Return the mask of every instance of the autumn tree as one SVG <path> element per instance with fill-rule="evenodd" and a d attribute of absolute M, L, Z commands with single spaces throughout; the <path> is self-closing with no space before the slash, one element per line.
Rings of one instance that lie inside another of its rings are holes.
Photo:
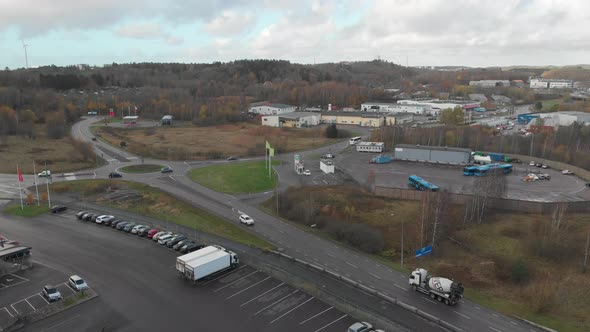
<path fill-rule="evenodd" d="M 464 123 L 464 118 L 465 114 L 463 108 L 460 106 L 458 106 L 453 109 L 447 109 L 440 112 L 440 121 L 442 124 L 458 126 Z"/>
<path fill-rule="evenodd" d="M 46 115 L 46 125 L 47 133 L 48 137 L 55 139 L 60 139 L 64 137 L 66 132 L 66 127 L 65 120 L 63 112 L 54 112 Z"/>
<path fill-rule="evenodd" d="M 0 106 L 0 144 L 6 144 L 6 140 L 8 135 L 12 135 L 16 133 L 16 127 L 17 120 L 15 111 L 11 108 L 6 106 Z"/>

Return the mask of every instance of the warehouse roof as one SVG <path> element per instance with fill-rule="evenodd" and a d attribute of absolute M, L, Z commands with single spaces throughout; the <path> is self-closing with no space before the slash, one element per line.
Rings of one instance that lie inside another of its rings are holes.
<path fill-rule="evenodd" d="M 291 113 L 286 113 L 278 115 L 274 115 L 277 116 L 279 116 L 281 118 L 298 119 L 303 117 L 314 116 L 320 116 L 320 114 L 312 112 L 293 112 Z"/>
<path fill-rule="evenodd" d="M 402 144 L 398 144 L 394 147 L 397 148 L 409 148 L 425 150 L 426 150 L 449 151 L 470 153 L 473 151 L 470 149 L 466 148 L 462 148 L 439 146 L 428 146 L 420 145 Z"/>

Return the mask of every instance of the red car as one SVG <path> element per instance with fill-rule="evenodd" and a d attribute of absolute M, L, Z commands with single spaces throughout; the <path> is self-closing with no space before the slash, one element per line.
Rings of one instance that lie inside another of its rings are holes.
<path fill-rule="evenodd" d="M 147 238 L 151 238 L 150 239 L 157 233 L 161 231 L 160 230 L 155 228 L 151 229 L 150 229 L 147 234 Z"/>

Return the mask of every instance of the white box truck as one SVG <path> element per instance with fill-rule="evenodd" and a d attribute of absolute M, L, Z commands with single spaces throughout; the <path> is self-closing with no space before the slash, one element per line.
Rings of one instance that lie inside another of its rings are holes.
<path fill-rule="evenodd" d="M 223 248 L 219 246 L 208 246 L 203 248 L 187 254 L 177 257 L 176 262 L 176 269 L 180 274 L 184 275 L 185 265 L 190 261 L 201 257 L 211 253 L 219 250 L 223 250 Z"/>
<path fill-rule="evenodd" d="M 237 267 L 239 264 L 239 257 L 233 252 L 220 247 L 214 247 L 216 250 L 191 260 L 187 261 L 184 267 L 184 277 L 193 281 L 197 281 L 214 274 Z M 200 250 L 206 249 L 204 248 Z"/>

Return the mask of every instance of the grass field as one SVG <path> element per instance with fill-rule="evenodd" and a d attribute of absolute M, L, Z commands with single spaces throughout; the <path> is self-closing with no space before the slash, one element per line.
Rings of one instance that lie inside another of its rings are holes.
<path fill-rule="evenodd" d="M 251 193 L 260 192 L 273 189 L 277 183 L 277 178 L 275 173 L 271 171 L 271 176 L 269 179 L 269 173 L 265 166 L 265 161 L 254 161 L 250 162 L 237 162 L 220 165 L 216 165 L 199 168 L 193 170 L 189 173 L 189 177 L 194 181 L 202 185 L 219 192 L 230 193 Z M 279 161 L 273 161 L 273 165 L 278 165 Z"/>
<path fill-rule="evenodd" d="M 247 245 L 265 249 L 272 249 L 273 245 L 245 230 L 237 222 L 233 223 L 220 218 L 205 211 L 194 207 L 158 189 L 141 184 L 118 180 L 79 180 L 52 184 L 52 190 L 59 192 L 76 192 L 86 199 L 93 200 L 98 198 L 97 203 L 107 205 L 107 202 L 100 201 L 100 195 L 115 189 L 136 191 L 143 198 L 137 201 L 108 202 L 108 206 L 126 210 L 137 214 L 150 216 L 175 223 L 204 232 L 213 234 Z"/>
<path fill-rule="evenodd" d="M 33 174 L 33 161 L 36 161 L 36 171 L 39 172 L 44 168 L 44 163 L 54 173 L 58 173 L 96 167 L 97 159 L 83 161 L 73 147 L 69 138 L 57 139 L 58 140 L 47 138 L 40 126 L 37 130 L 38 134 L 35 140 L 30 139 L 20 136 L 7 136 L 7 144 L 0 146 L 0 173 L 7 173 L 16 174 L 16 164 L 18 163 L 23 173 L 28 174 Z"/>
<path fill-rule="evenodd" d="M 407 271 L 416 267 L 425 267 L 435 275 L 448 276 L 465 284 L 467 298 L 509 315 L 515 315 L 561 331 L 590 331 L 590 273 L 584 274 L 581 270 L 586 235 L 590 230 L 590 214 L 567 214 L 564 218 L 564 225 L 560 231 L 545 233 L 554 222 L 551 215 L 540 215 L 489 211 L 485 224 L 469 224 L 461 226 L 463 207 L 448 207 L 448 220 L 442 225 L 443 232 L 455 228 L 451 233 L 442 235 L 432 255 L 418 259 L 413 256 L 413 251 L 429 243 L 432 225 L 427 222 L 424 243 L 420 238 L 422 208 L 420 202 L 384 199 L 372 196 L 351 188 L 341 187 L 308 187 L 299 189 L 290 202 L 281 201 L 280 205 L 290 208 L 283 210 L 282 218 L 306 218 L 301 209 L 314 211 L 316 220 L 306 222 L 320 225 L 312 230 L 320 236 L 338 241 L 329 228 L 343 229 L 342 225 L 330 224 L 331 219 L 346 223 L 358 223 L 369 225 L 383 236 L 384 249 L 373 257 L 394 269 Z M 518 282 L 514 280 L 515 262 L 523 260 L 528 271 L 526 281 Z M 401 225 L 404 221 L 404 269 L 400 269 Z M 275 213 L 276 198 L 270 198 L 264 205 L 266 212 Z M 299 227 L 310 231 L 309 226 L 304 226 L 305 221 L 299 220 Z M 548 255 L 540 255 L 539 250 L 548 250 Z M 289 192 L 281 195 L 281 200 L 289 197 Z M 560 239 L 551 243 L 551 238 Z"/>
<path fill-rule="evenodd" d="M 95 135 L 115 146 L 119 147 L 121 142 L 126 142 L 128 151 L 137 155 L 151 158 L 173 160 L 192 160 L 219 159 L 231 156 L 259 156 L 264 155 L 265 141 L 269 142 L 278 153 L 311 149 L 334 143 L 338 139 L 326 139 L 324 127 L 308 128 L 275 128 L 247 123 L 212 126 L 208 127 L 183 126 L 141 128 L 106 128 L 102 126 L 92 128 Z"/>
<path fill-rule="evenodd" d="M 143 173 L 160 172 L 161 168 L 163 168 L 163 166 L 162 165 L 150 164 L 140 164 L 138 165 L 132 165 L 123 167 L 119 169 L 121 172 L 128 173 Z"/>
<path fill-rule="evenodd" d="M 46 205 L 37 206 L 35 205 L 24 205 L 24 207 L 22 210 L 20 204 L 12 204 L 5 207 L 4 212 L 15 215 L 25 217 L 34 217 L 49 212 L 49 207 Z"/>
<path fill-rule="evenodd" d="M 554 105 L 558 105 L 564 102 L 563 101 L 562 99 L 552 99 L 550 100 L 546 100 L 542 101 L 543 106 L 542 110 L 545 111 L 549 111 Z"/>

